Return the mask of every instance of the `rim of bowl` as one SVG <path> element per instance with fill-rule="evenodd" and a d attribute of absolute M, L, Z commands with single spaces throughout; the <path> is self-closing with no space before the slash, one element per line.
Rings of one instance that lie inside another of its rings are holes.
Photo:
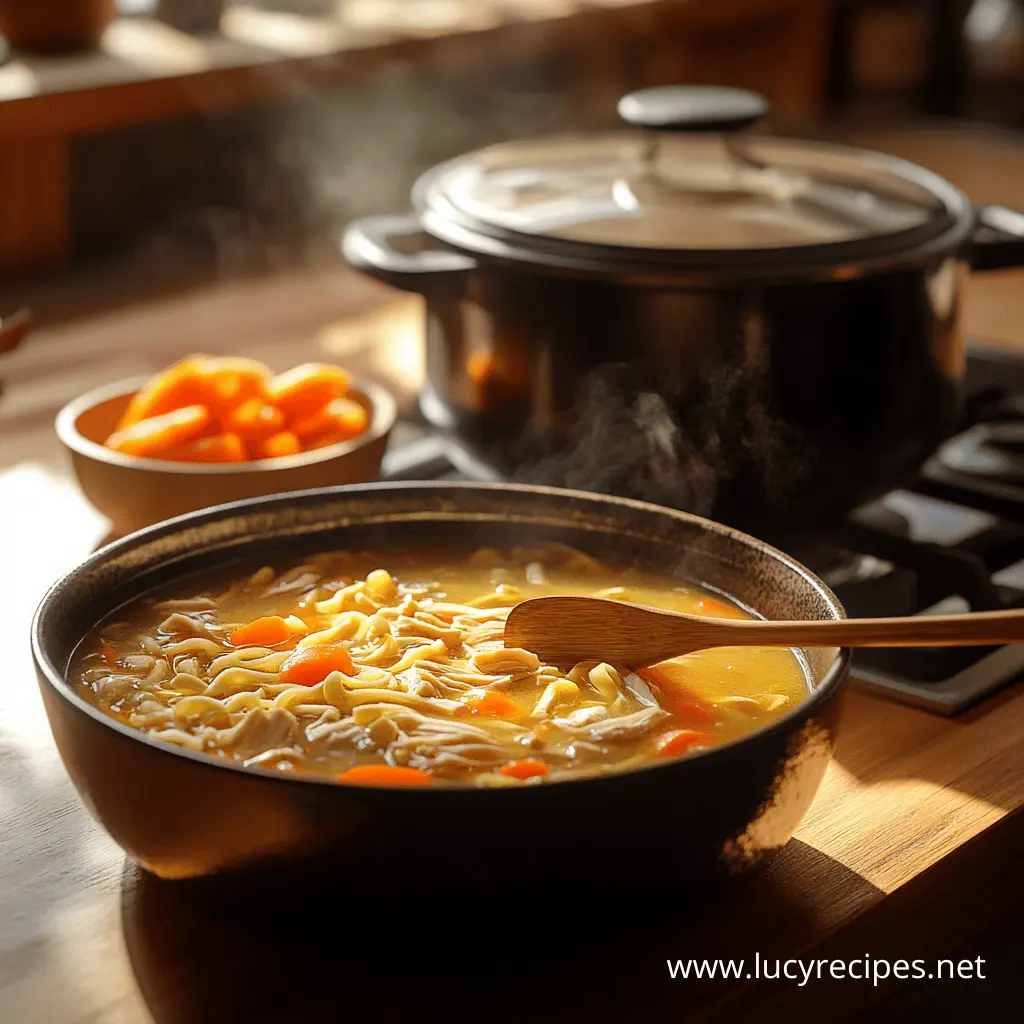
<path fill-rule="evenodd" d="M 388 787 L 341 783 L 325 776 L 291 775 L 271 769 L 216 759 L 203 753 L 163 742 L 104 713 L 74 690 L 64 671 L 58 670 L 44 650 L 41 632 L 50 605 L 75 576 L 112 555 L 188 526 L 193 528 L 231 513 L 262 506 L 287 505 L 297 498 L 310 499 L 374 491 L 432 490 L 517 492 L 580 500 L 655 513 L 698 526 L 702 531 L 726 536 L 780 562 L 820 593 L 837 613 L 832 620 L 846 618 L 844 606 L 824 581 L 792 556 L 750 534 L 694 514 L 628 498 L 563 488 L 499 482 L 423 481 L 382 481 L 303 490 L 238 501 L 194 511 L 135 531 L 100 548 L 50 586 L 33 613 L 30 642 L 35 667 L 58 696 L 101 725 L 168 757 L 183 758 L 203 767 L 252 775 L 284 785 L 342 786 L 384 794 L 386 798 L 413 799 L 434 793 L 463 793 L 475 799 L 480 793 L 521 794 L 540 788 L 594 784 L 639 773 L 671 771 L 686 762 L 719 760 L 756 736 L 784 731 L 790 721 L 802 717 L 830 698 L 848 677 L 853 649 L 841 646 L 818 684 L 789 711 L 766 724 L 698 754 L 634 767 L 621 771 L 598 772 L 590 776 L 551 781 L 540 786 L 517 786 L 486 789 L 458 783 L 436 782 L 429 787 Z"/>
<path fill-rule="evenodd" d="M 85 437 L 77 428 L 77 421 L 84 413 L 106 401 L 134 394 L 150 378 L 138 377 L 124 379 L 93 389 L 67 403 L 58 413 L 55 422 L 56 433 L 66 448 L 91 459 L 126 468 L 145 469 L 156 472 L 198 476 L 283 471 L 339 458 L 385 437 L 392 430 L 397 419 L 397 404 L 391 393 L 380 384 L 360 378 L 352 377 L 352 389 L 366 397 L 370 407 L 370 421 L 366 431 L 357 437 L 325 447 L 292 455 L 234 463 L 187 463 L 126 454 L 114 451 Z"/>

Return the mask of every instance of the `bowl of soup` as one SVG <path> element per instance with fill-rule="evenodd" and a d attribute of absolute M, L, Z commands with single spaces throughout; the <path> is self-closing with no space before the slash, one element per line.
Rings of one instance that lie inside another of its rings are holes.
<path fill-rule="evenodd" d="M 164 878 L 238 872 L 327 871 L 392 887 L 485 884 L 497 873 L 565 890 L 624 879 L 701 887 L 759 865 L 787 842 L 812 800 L 830 758 L 848 650 L 724 649 L 698 652 L 635 671 L 602 659 L 602 636 L 593 637 L 593 658 L 561 670 L 503 642 L 504 618 L 520 599 L 551 594 L 586 594 L 719 617 L 841 619 L 844 611 L 824 583 L 788 556 L 742 533 L 685 513 L 614 497 L 515 485 L 395 483 L 325 489 L 240 502 L 179 517 L 110 544 L 54 585 L 37 610 L 31 638 L 45 706 L 63 760 L 86 805 L 131 858 Z"/>

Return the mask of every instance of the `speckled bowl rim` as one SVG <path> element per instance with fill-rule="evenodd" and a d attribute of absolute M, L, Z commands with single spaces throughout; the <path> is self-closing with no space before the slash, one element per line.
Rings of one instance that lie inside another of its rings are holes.
<path fill-rule="evenodd" d="M 97 405 L 136 393 L 149 377 L 138 377 L 120 380 L 92 390 L 70 401 L 58 413 L 55 422 L 56 433 L 65 447 L 88 459 L 128 469 L 187 476 L 227 476 L 256 472 L 282 472 L 344 457 L 385 437 L 393 428 L 397 419 L 397 404 L 390 392 L 376 383 L 353 377 L 351 389 L 367 398 L 371 411 L 370 422 L 365 432 L 353 439 L 299 454 L 237 463 L 188 463 L 129 455 L 111 450 L 87 438 L 78 431 L 77 422 L 82 415 Z"/>
<path fill-rule="evenodd" d="M 31 649 L 36 670 L 56 694 L 94 721 L 132 741 L 144 744 L 162 756 L 185 759 L 212 770 L 254 775 L 282 785 L 338 787 L 344 785 L 326 777 L 294 776 L 258 766 L 247 767 L 151 738 L 139 730 L 114 719 L 75 693 L 64 672 L 55 667 L 44 647 L 44 632 L 49 611 L 64 589 L 74 584 L 77 577 L 107 559 L 181 530 L 199 528 L 212 521 L 249 512 L 272 512 L 273 508 L 366 492 L 391 493 L 425 489 L 454 493 L 473 491 L 526 493 L 658 514 L 734 540 L 780 562 L 825 599 L 834 620 L 846 618 L 845 609 L 831 589 L 802 563 L 769 544 L 740 531 L 695 515 L 646 502 L 583 491 L 534 485 L 432 481 L 391 481 L 311 489 L 238 501 L 199 510 L 141 529 L 102 547 L 51 585 L 37 607 L 31 623 Z M 821 679 L 796 706 L 769 723 L 699 754 L 623 770 L 545 783 L 543 788 L 600 784 L 604 780 L 652 772 L 670 772 L 695 761 L 711 765 L 758 736 L 786 732 L 794 720 L 808 717 L 833 696 L 849 675 L 852 651 L 841 647 Z M 361 790 L 371 789 L 394 799 L 430 799 L 431 794 L 463 794 L 475 800 L 481 793 L 478 787 L 448 783 L 434 783 L 430 788 L 353 786 Z M 493 799 L 521 799 L 539 786 L 490 788 Z"/>

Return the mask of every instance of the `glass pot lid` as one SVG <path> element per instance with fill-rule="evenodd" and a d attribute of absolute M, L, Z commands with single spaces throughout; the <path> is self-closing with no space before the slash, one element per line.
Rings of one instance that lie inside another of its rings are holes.
<path fill-rule="evenodd" d="M 637 130 L 508 142 L 483 149 L 437 167 L 418 181 L 414 196 L 429 232 L 447 236 L 446 222 L 464 239 L 467 231 L 518 242 L 520 246 L 579 251 L 580 246 L 626 251 L 638 258 L 655 253 L 670 260 L 734 253 L 764 259 L 773 251 L 822 249 L 833 256 L 852 243 L 887 248 L 882 242 L 917 243 L 942 234 L 962 215 L 962 196 L 942 179 L 906 162 L 860 150 L 762 136 L 738 130 L 759 120 L 767 108 L 762 98 L 737 90 L 673 87 L 632 94 L 621 101 L 619 111 Z"/>

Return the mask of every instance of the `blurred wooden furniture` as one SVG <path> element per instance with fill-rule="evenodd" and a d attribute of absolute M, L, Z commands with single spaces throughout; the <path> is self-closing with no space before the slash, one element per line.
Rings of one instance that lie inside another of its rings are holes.
<path fill-rule="evenodd" d="M 116 0 L 46 0 L 42 2 L 26 2 L 22 0 L 0 0 L 0 34 L 6 37 L 10 44 L 18 48 L 38 52 L 74 51 L 91 48 L 98 44 L 105 29 L 116 14 Z"/>
<path fill-rule="evenodd" d="M 121 18 L 109 27 L 97 52 L 60 59 L 16 56 L 0 69 L 0 276 L 57 268 L 67 262 L 74 177 L 71 140 L 191 116 L 222 112 L 360 82 L 399 67 L 492 68 L 553 59 L 577 65 L 581 121 L 607 116 L 620 92 L 642 85 L 679 81 L 704 81 L 747 86 L 768 94 L 781 117 L 807 119 L 820 111 L 824 88 L 826 41 L 832 0 L 442 0 L 346 0 L 337 16 L 321 17 L 287 14 L 237 4 L 227 7 L 219 34 L 192 36 L 150 18 Z"/>
<path fill-rule="evenodd" d="M 835 8 L 829 65 L 829 101 L 840 114 L 865 105 L 889 109 L 899 107 L 908 112 L 941 117 L 964 116 L 970 70 L 964 35 L 964 22 L 973 0 L 934 0 L 928 4 L 909 0 L 838 0 Z"/>
<path fill-rule="evenodd" d="M 732 85 L 748 88 L 770 97 L 775 115 L 783 121 L 807 121 L 822 115 L 827 75 L 827 61 L 834 0 L 749 0 L 745 3 L 707 0 L 694 3 L 679 3 L 668 11 L 669 40 L 665 48 L 677 47 L 674 68 L 670 58 L 659 77 L 667 80 Z"/>

